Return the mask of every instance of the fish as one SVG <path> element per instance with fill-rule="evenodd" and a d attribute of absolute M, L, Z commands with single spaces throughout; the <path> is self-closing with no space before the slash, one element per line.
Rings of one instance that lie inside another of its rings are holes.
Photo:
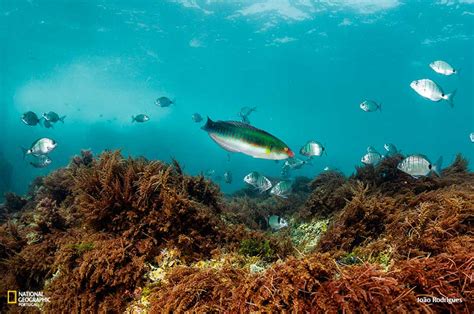
<path fill-rule="evenodd" d="M 368 112 L 373 112 L 378 110 L 381 111 L 381 104 L 376 102 L 372 100 L 366 100 L 360 104 L 360 107 L 363 111 Z"/>
<path fill-rule="evenodd" d="M 21 119 L 26 125 L 33 126 L 37 125 L 40 121 L 40 120 L 36 114 L 37 113 L 35 113 L 31 111 L 27 111 L 29 112 L 25 112 L 22 116 Z"/>
<path fill-rule="evenodd" d="M 382 158 L 381 154 L 377 152 L 368 152 L 368 153 L 364 155 L 361 159 L 361 162 L 367 165 L 374 165 L 378 163 Z"/>
<path fill-rule="evenodd" d="M 216 143 L 224 149 L 230 152 L 237 152 L 257 158 L 272 160 L 283 160 L 289 158 L 294 157 L 293 151 L 283 142 L 279 139 L 265 131 L 241 122 L 235 121 L 212 121 L 208 116 L 206 124 L 202 127 Z"/>
<path fill-rule="evenodd" d="M 168 107 L 172 104 L 175 104 L 175 101 L 163 96 L 164 97 L 160 97 L 155 100 L 155 105 L 159 106 L 160 107 Z"/>
<path fill-rule="evenodd" d="M 455 90 L 449 94 L 445 94 L 440 86 L 433 81 L 429 79 L 421 79 L 419 80 L 415 80 L 410 83 L 410 87 L 421 96 L 432 101 L 437 102 L 444 100 L 452 107 L 454 106 L 453 100 L 455 95 L 457 91 Z"/>
<path fill-rule="evenodd" d="M 272 215 L 268 217 L 268 224 L 272 230 L 279 230 L 283 228 L 288 227 L 288 222 L 283 218 L 277 215 Z"/>
<path fill-rule="evenodd" d="M 301 169 L 304 165 L 309 164 L 309 162 L 294 157 L 286 160 L 283 166 L 284 167 L 286 167 L 292 170 L 299 169 Z"/>
<path fill-rule="evenodd" d="M 54 128 L 54 127 L 53 123 L 48 120 L 44 119 L 43 122 L 44 127 L 47 128 Z"/>
<path fill-rule="evenodd" d="M 260 193 L 262 193 L 272 188 L 272 184 L 270 180 L 266 177 L 262 175 L 259 175 L 255 184 L 254 187 L 258 189 Z"/>
<path fill-rule="evenodd" d="M 428 158 L 424 155 L 420 154 L 414 154 L 416 155 L 411 155 L 402 160 L 398 165 L 397 168 L 403 172 L 408 174 L 415 178 L 420 178 L 418 177 L 426 176 L 433 172 L 440 177 L 441 166 L 442 162 L 442 157 L 439 158 L 435 164 L 432 164 Z"/>
<path fill-rule="evenodd" d="M 290 167 L 287 167 L 283 166 L 280 173 L 282 178 L 287 179 L 291 176 L 291 172 L 289 168 Z"/>
<path fill-rule="evenodd" d="M 299 151 L 301 155 L 308 156 L 306 157 L 320 156 L 324 153 L 323 152 L 327 154 L 324 146 L 320 143 L 316 141 L 311 140 L 301 147 L 300 151 Z"/>
<path fill-rule="evenodd" d="M 211 177 L 215 174 L 215 170 L 213 169 L 209 169 L 205 171 L 204 175 L 207 177 Z"/>
<path fill-rule="evenodd" d="M 225 171 L 223 175 L 224 177 L 224 182 L 228 184 L 231 184 L 232 182 L 232 173 L 230 171 L 226 171 L 226 173 Z"/>
<path fill-rule="evenodd" d="M 471 133 L 470 134 L 470 138 L 471 142 L 473 142 L 474 144 L 474 132 L 473 132 Z"/>
<path fill-rule="evenodd" d="M 274 185 L 270 191 L 270 194 L 284 198 L 287 198 L 289 193 L 291 192 L 291 188 L 292 184 L 290 181 L 284 180 L 286 181 L 282 181 L 278 182 L 275 186 Z"/>
<path fill-rule="evenodd" d="M 457 70 L 451 66 L 451 65 L 444 61 L 439 60 L 437 61 L 431 62 L 429 65 L 436 73 L 448 76 L 459 73 L 459 70 Z"/>
<path fill-rule="evenodd" d="M 56 112 L 51 111 L 47 113 L 43 113 L 43 118 L 48 121 L 52 123 L 56 123 L 56 122 L 60 121 L 63 123 L 64 123 L 64 119 L 67 117 L 65 116 L 60 117 Z"/>
<path fill-rule="evenodd" d="M 30 162 L 31 165 L 36 168 L 44 168 L 48 166 L 52 163 L 52 160 L 46 155 L 40 155 L 38 156 L 37 156 L 35 161 Z"/>
<path fill-rule="evenodd" d="M 32 143 L 31 147 L 29 148 L 30 149 L 22 148 L 23 154 L 24 157 L 30 154 L 34 156 L 44 155 L 48 154 L 52 151 L 57 147 L 57 143 L 55 140 L 47 138 L 40 138 Z"/>
<path fill-rule="evenodd" d="M 258 107 L 242 107 L 238 115 L 241 119 L 241 122 L 246 124 L 250 124 L 250 121 L 248 117 L 252 112 L 256 111 L 256 108 Z"/>
<path fill-rule="evenodd" d="M 197 123 L 201 122 L 203 120 L 202 116 L 198 113 L 194 113 L 192 116 L 192 120 Z"/>
<path fill-rule="evenodd" d="M 376 149 L 372 146 L 368 146 L 367 149 L 367 153 L 378 153 Z"/>
<path fill-rule="evenodd" d="M 246 175 L 243 179 L 244 182 L 250 185 L 254 185 L 255 186 L 260 175 L 258 172 L 254 171 Z"/>
<path fill-rule="evenodd" d="M 144 114 L 139 114 L 136 116 L 132 116 L 132 124 L 133 122 L 137 122 L 141 123 L 146 122 L 150 120 L 149 116 L 148 116 Z"/>
<path fill-rule="evenodd" d="M 387 152 L 387 154 L 392 156 L 398 153 L 398 150 L 395 145 L 390 143 L 386 143 L 385 145 L 384 143 L 384 148 Z"/>

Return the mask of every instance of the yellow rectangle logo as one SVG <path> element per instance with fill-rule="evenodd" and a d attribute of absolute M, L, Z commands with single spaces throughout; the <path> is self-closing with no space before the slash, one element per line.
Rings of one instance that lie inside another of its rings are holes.
<path fill-rule="evenodd" d="M 8 290 L 7 293 L 7 303 L 10 304 L 16 304 L 17 302 L 17 291 L 15 290 Z"/>

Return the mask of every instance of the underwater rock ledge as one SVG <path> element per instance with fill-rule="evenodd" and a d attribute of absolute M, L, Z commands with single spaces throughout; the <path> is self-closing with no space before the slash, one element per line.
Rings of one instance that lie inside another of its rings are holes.
<path fill-rule="evenodd" d="M 293 189 L 295 193 L 287 200 L 241 192 L 233 196 L 224 196 L 217 185 L 201 176 L 187 176 L 176 161 L 170 164 L 138 158 L 125 158 L 118 152 L 105 152 L 96 157 L 84 150 L 69 165 L 33 182 L 29 193 L 22 197 L 11 194 L 3 205 L 0 230 L 1 312 L 38 311 L 34 308 L 19 308 L 6 304 L 6 290 L 43 291 L 51 299 L 39 309 L 44 312 L 94 313 L 99 312 L 153 313 L 162 312 L 367 312 L 472 312 L 474 298 L 472 273 L 474 261 L 473 221 L 474 205 L 474 174 L 467 171 L 467 161 L 460 156 L 439 177 L 429 177 L 416 180 L 395 169 L 402 155 L 386 158 L 377 166 L 363 166 L 348 178 L 337 172 L 326 172 L 311 180 L 300 178 Z M 289 227 L 273 233 L 264 222 L 267 215 L 284 215 L 290 222 Z M 452 298 L 463 302 L 421 302 L 421 297 Z"/>

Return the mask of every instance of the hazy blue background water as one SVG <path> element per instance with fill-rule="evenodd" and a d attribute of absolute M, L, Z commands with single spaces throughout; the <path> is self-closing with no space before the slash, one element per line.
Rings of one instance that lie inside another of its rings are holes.
<path fill-rule="evenodd" d="M 227 192 L 243 187 L 242 177 L 254 169 L 271 176 L 279 176 L 281 164 L 233 153 L 228 161 L 226 152 L 217 146 L 190 118 L 194 111 L 217 120 L 236 119 L 241 106 L 257 106 L 257 111 L 250 116 L 252 124 L 282 138 L 295 152 L 310 138 L 325 143 L 328 155 L 316 160 L 314 165 L 294 173 L 313 177 L 327 166 L 351 173 L 370 144 L 381 151 L 385 142 L 393 142 L 405 153 L 424 153 L 434 160 L 442 154 L 447 165 L 458 152 L 474 160 L 474 144 L 469 141 L 469 133 L 474 131 L 473 57 L 474 53 L 474 0 L 408 1 L 388 0 L 208 1 L 40 1 L 0 0 L 0 146 L 0 150 L 13 168 L 11 189 L 23 193 L 31 179 L 67 164 L 71 156 L 88 147 L 97 153 L 105 149 L 121 149 L 123 153 L 168 161 L 174 156 L 192 175 L 211 168 L 218 174 L 230 169 L 234 176 L 234 183 L 223 188 Z M 54 165 L 46 170 L 34 169 L 22 160 L 20 146 L 28 146 L 38 137 L 52 137 L 60 143 L 51 156 Z M 410 81 L 422 78 L 434 79 L 447 91 L 458 89 L 454 107 L 422 99 L 409 86 Z M 26 126 L 20 120 L 21 113 L 29 110 L 41 113 L 51 110 L 67 116 L 64 125 L 58 123 L 54 129 Z M 444 60 L 463 70 L 461 76 L 444 77 L 432 71 L 427 64 L 438 59 Z M 383 112 L 365 113 L 359 109 L 359 103 L 368 98 L 383 102 Z M 169 108 L 157 108 L 153 99 L 163 95 L 176 99 L 177 104 Z M 131 114 L 147 113 L 152 120 L 143 124 L 131 124 Z"/>

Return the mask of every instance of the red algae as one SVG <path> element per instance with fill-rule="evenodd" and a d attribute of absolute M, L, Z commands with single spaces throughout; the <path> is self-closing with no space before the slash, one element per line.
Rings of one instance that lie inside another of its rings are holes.
<path fill-rule="evenodd" d="M 398 313 L 471 312 L 473 307 L 473 281 L 474 243 L 472 231 L 472 215 L 474 207 L 474 175 L 467 171 L 467 161 L 460 156 L 439 177 L 429 177 L 416 180 L 395 169 L 401 155 L 386 158 L 378 165 L 361 167 L 348 179 L 338 172 L 328 171 L 313 179 L 299 178 L 294 185 L 295 192 L 288 200 L 242 192 L 226 197 L 221 194 L 218 186 L 201 176 L 187 176 L 175 160 L 170 164 L 138 158 L 125 158 L 118 152 L 106 152 L 94 158 L 90 151 L 82 151 L 69 165 L 35 181 L 27 196 L 8 195 L 2 214 L 3 222 L 0 226 L 0 270 L 4 275 L 0 284 L 1 312 L 15 312 L 14 308 L 6 305 L 6 290 L 43 291 L 51 300 L 41 308 L 47 312 L 130 312 L 133 304 L 139 304 L 142 311 L 151 313 L 195 312 L 329 312 Z M 309 226 L 316 221 L 320 238 L 312 251 L 302 252 L 293 244 L 300 234 L 291 232 L 303 223 Z M 290 227 L 275 231 L 269 230 L 265 220 L 270 215 L 283 215 L 290 221 Z M 155 270 L 159 276 L 149 275 Z"/>

